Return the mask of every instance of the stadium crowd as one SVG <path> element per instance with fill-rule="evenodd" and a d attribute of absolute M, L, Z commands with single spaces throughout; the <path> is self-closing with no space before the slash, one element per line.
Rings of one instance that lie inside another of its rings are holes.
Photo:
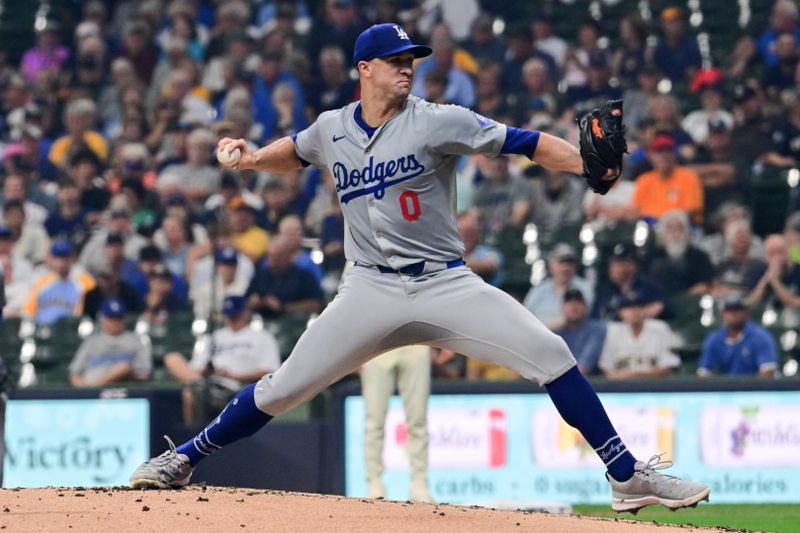
<path fill-rule="evenodd" d="M 239 332 L 289 315 L 320 313 L 337 288 L 343 267 L 344 226 L 330 173 L 313 167 L 283 175 L 224 169 L 214 159 L 215 142 L 223 136 L 247 138 L 255 148 L 304 129 L 321 113 L 359 99 L 352 59 L 355 37 L 372 22 L 399 21 L 414 40 L 430 43 L 435 53 L 417 63 L 412 93 L 434 102 L 458 104 L 509 125 L 547 131 L 577 143 L 575 117 L 612 98 L 624 98 L 629 153 L 622 180 L 605 196 L 591 194 L 579 176 L 548 172 L 525 158 L 465 156 L 458 169 L 458 222 L 469 266 L 488 282 L 505 289 L 569 342 L 584 372 L 614 378 L 661 376 L 681 369 L 681 349 L 695 342 L 695 373 L 777 376 L 787 348 L 779 336 L 800 324 L 800 198 L 794 192 L 800 178 L 800 17 L 796 1 L 778 0 L 763 13 L 764 24 L 725 49 L 709 49 L 684 2 L 629 2 L 637 8 L 612 21 L 588 10 L 569 22 L 558 17 L 558 1 L 530 3 L 468 0 L 249 0 L 95 1 L 54 3 L 34 20 L 35 44 L 17 56 L 0 50 L 0 142 L 2 189 L 0 196 L 0 259 L 5 279 L 5 319 L 19 317 L 46 328 L 67 317 L 101 317 L 99 332 L 86 339 L 69 368 L 75 386 L 151 377 L 151 347 L 119 324 L 128 315 L 149 332 L 177 313 L 228 327 L 211 346 L 242 345 Z M 250 344 L 266 353 L 237 361 L 204 345 L 194 354 L 169 353 L 159 362 L 180 382 L 194 381 L 212 366 L 220 377 L 248 379 L 274 367 L 279 348 L 259 339 Z M 514 379 L 507 371 L 434 349 L 433 374 L 438 378 Z"/>

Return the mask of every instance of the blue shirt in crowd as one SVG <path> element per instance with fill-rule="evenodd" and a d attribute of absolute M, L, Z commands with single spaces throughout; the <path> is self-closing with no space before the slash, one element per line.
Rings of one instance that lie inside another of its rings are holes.
<path fill-rule="evenodd" d="M 598 362 L 602 351 L 606 336 L 606 328 L 604 322 L 597 320 L 586 320 L 581 325 L 576 328 L 562 327 L 553 332 L 562 337 L 575 357 L 580 368 L 590 374 L 596 374 Z"/>
<path fill-rule="evenodd" d="M 728 339 L 726 327 L 719 329 L 709 335 L 705 340 L 699 365 L 699 373 L 710 372 L 715 374 L 736 375 L 753 375 L 763 370 L 777 367 L 778 358 L 776 344 L 770 333 L 761 326 L 748 321 L 739 337 L 735 339 Z"/>

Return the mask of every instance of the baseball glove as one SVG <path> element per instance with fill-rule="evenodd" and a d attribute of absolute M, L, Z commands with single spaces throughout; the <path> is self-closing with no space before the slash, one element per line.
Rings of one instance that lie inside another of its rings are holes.
<path fill-rule="evenodd" d="M 592 190 L 600 194 L 606 194 L 619 177 L 622 170 L 622 155 L 627 152 L 627 145 L 624 135 L 625 130 L 622 122 L 623 114 L 623 100 L 612 100 L 587 114 L 578 120 L 580 145 L 580 151 L 583 161 L 583 176 Z M 613 170 L 613 174 L 609 175 L 609 169 Z"/>

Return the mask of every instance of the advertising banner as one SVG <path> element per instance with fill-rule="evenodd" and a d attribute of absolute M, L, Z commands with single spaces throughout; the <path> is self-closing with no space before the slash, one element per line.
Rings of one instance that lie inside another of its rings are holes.
<path fill-rule="evenodd" d="M 708 483 L 712 488 L 712 503 L 795 503 L 800 500 L 800 392 L 605 393 L 600 395 L 620 435 L 637 458 L 647 461 L 652 455 L 663 453 L 662 460 L 675 461 L 668 473 Z M 593 450 L 577 431 L 563 422 L 546 394 L 478 394 L 474 395 L 432 395 L 429 404 L 429 477 L 432 496 L 442 503 L 481 503 L 494 500 L 549 500 L 572 503 L 609 503 L 610 489 L 604 477 L 605 469 Z M 390 403 L 383 454 L 386 469 L 383 477 L 389 499 L 407 499 L 409 486 L 406 431 L 401 402 L 396 396 Z M 363 451 L 364 407 L 361 396 L 351 396 L 345 399 L 345 494 L 362 497 L 368 493 Z"/>
<path fill-rule="evenodd" d="M 5 463 L 3 487 L 85 486 L 127 485 L 129 475 L 140 463 L 149 458 L 149 402 L 145 399 L 78 399 L 60 400 L 10 400 L 7 406 L 5 431 L 7 450 Z"/>

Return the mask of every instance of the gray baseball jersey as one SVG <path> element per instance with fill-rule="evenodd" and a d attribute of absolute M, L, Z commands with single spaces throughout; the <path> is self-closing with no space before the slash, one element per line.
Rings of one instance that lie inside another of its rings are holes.
<path fill-rule="evenodd" d="M 312 126 L 295 136 L 295 150 L 300 159 L 331 170 L 345 220 L 345 255 L 357 265 L 350 270 L 337 296 L 303 334 L 289 358 L 276 372 L 265 375 L 254 388 L 258 408 L 274 417 L 313 397 L 316 393 L 379 354 L 400 346 L 421 344 L 443 348 L 511 368 L 524 377 L 544 384 L 556 379 L 576 364 L 565 342 L 507 294 L 487 284 L 465 266 L 454 266 L 453 261 L 463 257 L 464 247 L 457 230 L 455 207 L 455 173 L 457 157 L 463 154 L 497 155 L 505 144 L 507 128 L 461 107 L 434 104 L 409 96 L 400 112 L 374 131 L 371 137 L 355 122 L 356 104 L 322 114 Z M 386 267 L 397 270 L 424 260 L 426 268 L 417 276 L 384 271 Z"/>
<path fill-rule="evenodd" d="M 345 257 L 359 264 L 387 265 L 395 269 L 425 260 L 442 263 L 463 257 L 464 247 L 457 230 L 455 215 L 455 168 L 458 155 L 475 154 L 497 155 L 505 141 L 506 127 L 461 107 L 450 105 L 437 105 L 413 96 L 408 98 L 402 110 L 375 131 L 371 138 L 354 121 L 356 102 L 344 108 L 323 113 L 313 125 L 296 136 L 295 147 L 299 157 L 317 166 L 328 168 L 333 177 L 345 219 Z"/>

